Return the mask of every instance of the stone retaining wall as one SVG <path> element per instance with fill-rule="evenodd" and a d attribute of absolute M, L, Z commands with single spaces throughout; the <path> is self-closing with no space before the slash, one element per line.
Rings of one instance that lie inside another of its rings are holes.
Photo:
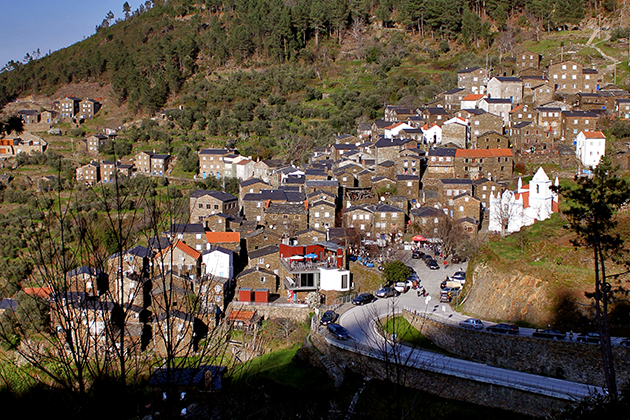
<path fill-rule="evenodd" d="M 445 398 L 473 403 L 491 407 L 499 408 L 537 417 L 543 417 L 555 411 L 565 408 L 570 402 L 528 392 L 451 376 L 395 364 L 366 356 L 330 345 L 321 335 L 314 331 L 310 336 L 316 349 L 305 348 L 304 352 L 310 350 L 310 356 L 302 352 L 300 356 L 316 365 L 322 366 L 319 352 L 323 353 L 328 361 L 324 366 L 334 362 L 335 370 L 343 372 L 348 369 L 364 376 L 393 382 L 408 387 L 424 391 Z"/>
<path fill-rule="evenodd" d="M 505 335 L 465 329 L 459 327 L 438 322 L 403 311 L 403 316 L 426 337 L 439 347 L 458 356 L 493 366 L 599 386 L 604 386 L 605 382 L 599 345 L 543 339 L 529 337 Z M 621 388 L 630 378 L 630 349 L 616 346 L 613 350 L 618 384 Z"/>
<path fill-rule="evenodd" d="M 254 311 L 259 315 L 265 319 L 291 319 L 300 322 L 306 321 L 309 319 L 311 310 L 307 305 L 297 305 L 287 304 L 283 305 L 246 303 L 236 302 L 230 303 L 226 312 L 228 313 L 232 311 Z"/>

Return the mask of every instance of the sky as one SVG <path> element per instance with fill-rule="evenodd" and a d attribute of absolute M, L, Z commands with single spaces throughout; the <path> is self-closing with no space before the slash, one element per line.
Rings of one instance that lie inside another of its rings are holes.
<path fill-rule="evenodd" d="M 43 57 L 49 50 L 53 52 L 71 45 L 84 39 L 94 34 L 96 25 L 101 24 L 106 14 L 111 10 L 116 18 L 123 17 L 122 6 L 126 0 L 23 0 L 0 0 L 0 15 L 3 21 L 0 25 L 0 69 L 10 60 L 22 61 L 27 53 L 31 53 L 39 48 Z M 144 0 L 127 0 L 132 10 L 136 10 Z"/>

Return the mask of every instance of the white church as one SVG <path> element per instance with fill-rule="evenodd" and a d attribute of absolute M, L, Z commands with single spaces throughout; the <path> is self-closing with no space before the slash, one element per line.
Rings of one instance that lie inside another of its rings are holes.
<path fill-rule="evenodd" d="M 511 233 L 517 232 L 524 226 L 532 225 L 536 220 L 545 220 L 558 210 L 558 195 L 550 189 L 553 184 L 541 166 L 527 186 L 523 186 L 519 177 L 517 189 L 513 191 L 505 190 L 503 194 L 497 193 L 496 198 L 492 192 L 489 199 L 489 232 Z M 557 176 L 553 185 L 558 186 Z"/>

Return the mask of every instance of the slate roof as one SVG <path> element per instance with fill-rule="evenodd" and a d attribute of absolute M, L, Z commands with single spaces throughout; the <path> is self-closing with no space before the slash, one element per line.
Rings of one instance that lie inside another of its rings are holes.
<path fill-rule="evenodd" d="M 236 276 L 236 279 L 238 279 L 252 273 L 257 272 L 272 276 L 277 276 L 277 274 L 273 273 L 273 272 L 261 267 L 257 266 L 250 268 L 244 270 Z"/>
<path fill-rule="evenodd" d="M 268 208 L 265 209 L 265 213 L 276 214 L 303 214 L 303 215 L 307 214 L 307 209 L 303 203 L 299 204 L 275 203 L 270 203 Z"/>
<path fill-rule="evenodd" d="M 266 185 L 270 185 L 258 178 L 250 178 L 250 179 L 243 181 L 239 184 L 242 187 L 244 187 L 258 183 L 262 183 Z"/>
<path fill-rule="evenodd" d="M 402 181 L 409 181 L 407 180 L 414 181 L 419 181 L 419 176 L 415 175 L 397 175 L 397 180 Z"/>
<path fill-rule="evenodd" d="M 444 217 L 445 215 L 443 212 L 433 207 L 419 207 L 421 208 L 416 208 L 411 210 L 409 213 L 415 217 Z"/>
<path fill-rule="evenodd" d="M 522 80 L 520 78 L 516 77 L 511 77 L 499 76 L 494 77 L 501 82 L 516 82 L 514 83 L 522 82 Z"/>
<path fill-rule="evenodd" d="M 442 179 L 438 180 L 443 184 L 450 185 L 472 185 L 472 181 L 473 180 L 461 178 L 451 179 L 446 178 L 448 179 Z"/>
<path fill-rule="evenodd" d="M 205 233 L 204 226 L 200 223 L 194 223 L 190 224 L 172 224 L 169 233 L 173 234 L 182 233 Z"/>
<path fill-rule="evenodd" d="M 597 118 L 598 116 L 596 113 L 587 111 L 563 111 L 565 117 L 570 118 Z"/>
<path fill-rule="evenodd" d="M 270 245 L 259 249 L 249 252 L 249 258 L 250 260 L 261 257 L 267 255 L 279 252 L 279 247 L 276 245 Z"/>
<path fill-rule="evenodd" d="M 223 202 L 238 200 L 238 197 L 231 194 L 223 191 L 205 190 L 196 190 L 191 194 L 190 198 L 199 198 L 208 195 Z"/>
<path fill-rule="evenodd" d="M 455 148 L 431 148 L 429 151 L 428 156 L 435 156 L 454 157 L 459 149 Z"/>
<path fill-rule="evenodd" d="M 471 73 L 475 71 L 480 69 L 480 67 L 471 67 L 473 68 L 468 68 L 461 70 L 456 73 L 460 74 L 467 73 Z"/>
<path fill-rule="evenodd" d="M 230 152 L 226 149 L 211 149 L 207 148 L 205 149 L 201 149 L 198 154 L 205 155 L 224 155 L 229 153 Z"/>

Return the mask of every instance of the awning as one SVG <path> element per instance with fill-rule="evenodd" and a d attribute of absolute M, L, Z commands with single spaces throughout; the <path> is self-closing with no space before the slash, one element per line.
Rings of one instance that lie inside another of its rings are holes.
<path fill-rule="evenodd" d="M 318 258 L 318 255 L 313 253 L 310 253 L 305 255 L 305 258 L 310 259 Z"/>
<path fill-rule="evenodd" d="M 295 255 L 290 257 L 291 260 L 300 260 L 304 259 L 304 257 L 300 255 Z"/>
<path fill-rule="evenodd" d="M 413 237 L 412 240 L 416 242 L 426 242 L 427 240 L 426 238 L 420 235 L 417 235 Z"/>

